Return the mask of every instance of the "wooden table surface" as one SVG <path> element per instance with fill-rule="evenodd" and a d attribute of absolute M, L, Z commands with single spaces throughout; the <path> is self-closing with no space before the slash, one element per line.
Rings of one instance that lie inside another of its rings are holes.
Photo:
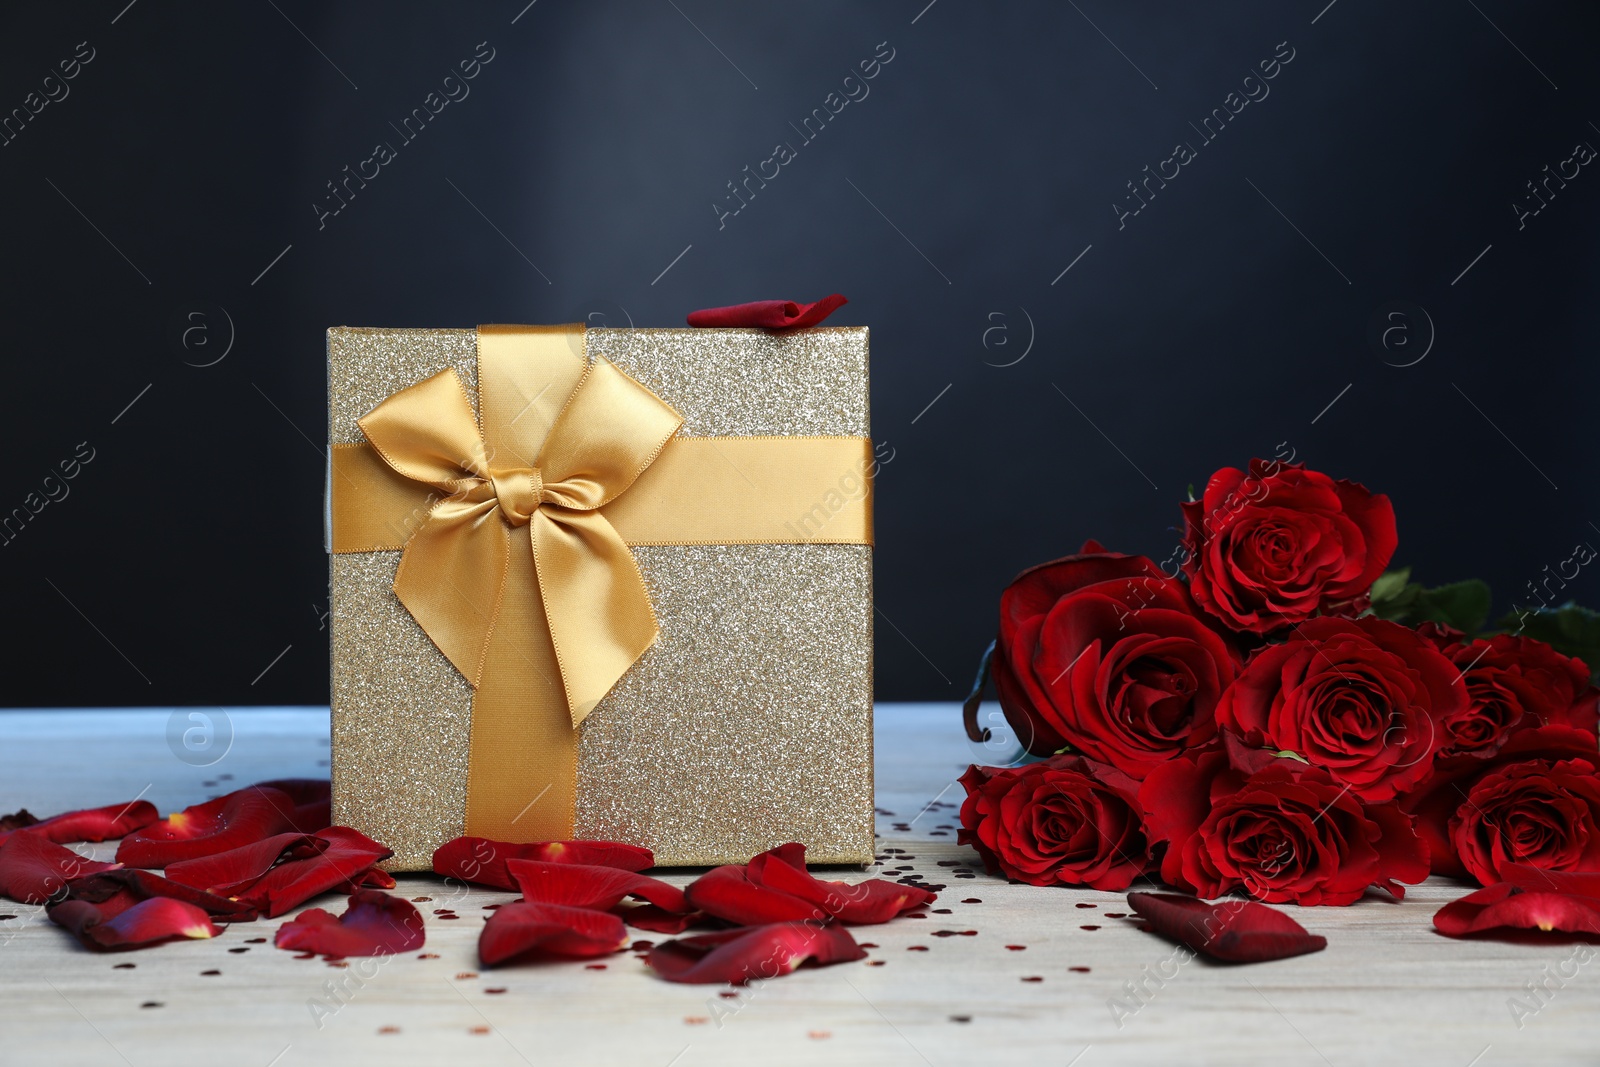
<path fill-rule="evenodd" d="M 1432 932 L 1431 914 L 1464 888 L 1436 881 L 1414 890 L 1401 905 L 1374 898 L 1348 908 L 1289 909 L 1304 926 L 1330 940 L 1324 953 L 1240 968 L 1183 960 L 1171 945 L 1135 927 L 1121 894 L 1014 886 L 981 873 L 957 879 L 951 866 L 976 862 L 955 840 L 957 776 L 972 758 L 954 705 L 881 705 L 878 710 L 877 763 L 883 867 L 909 866 L 945 888 L 929 917 L 855 929 L 858 940 L 874 944 L 867 961 L 801 972 L 743 992 L 659 981 L 629 952 L 599 962 L 532 964 L 480 972 L 474 950 L 483 905 L 512 900 L 509 892 L 453 890 L 431 876 L 402 875 L 397 893 L 425 898 L 426 949 L 385 960 L 305 961 L 270 944 L 280 919 L 233 926 L 217 938 L 119 954 L 87 953 L 35 907 L 0 903 L 0 1063 L 288 1067 L 306 1064 L 640 1064 L 646 1067 L 809 1062 L 886 1065 L 1019 1063 L 1087 1067 L 1118 1063 L 1437 1064 L 1447 1067 L 1600 1062 L 1600 962 L 1577 964 L 1573 946 L 1451 941 Z M 181 734 L 206 723 L 163 708 L 158 711 L 0 711 L 0 813 L 25 806 L 38 815 L 146 796 L 165 812 L 259 779 L 327 774 L 327 709 L 197 709 L 215 719 L 208 749 L 185 751 Z M 109 859 L 114 844 L 77 847 Z M 444 906 L 460 912 L 453 922 L 431 914 Z"/>

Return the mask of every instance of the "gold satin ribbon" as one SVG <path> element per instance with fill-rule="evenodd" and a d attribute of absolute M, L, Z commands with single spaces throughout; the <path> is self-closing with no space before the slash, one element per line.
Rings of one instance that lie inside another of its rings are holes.
<path fill-rule="evenodd" d="M 394 592 L 435 644 L 474 687 L 466 833 L 511 841 L 569 838 L 576 800 L 577 726 L 656 638 L 658 627 L 629 545 L 797 542 L 870 543 L 870 440 L 846 437 L 685 438 L 676 436 L 682 420 L 668 405 L 602 357 L 586 360 L 583 327 L 482 327 L 478 333 L 478 416 L 460 379 L 449 369 L 395 394 L 358 421 L 369 443 L 333 448 L 333 551 L 347 553 L 403 548 Z"/>

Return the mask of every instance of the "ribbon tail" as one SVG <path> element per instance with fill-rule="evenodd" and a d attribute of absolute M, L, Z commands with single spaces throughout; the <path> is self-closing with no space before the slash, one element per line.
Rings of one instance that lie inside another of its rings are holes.
<path fill-rule="evenodd" d="M 542 507 L 529 524 L 539 588 L 567 695 L 572 726 L 578 726 L 658 636 L 659 631 L 647 590 L 631 553 L 609 522 L 597 512 Z"/>
<path fill-rule="evenodd" d="M 482 679 L 487 650 L 503 604 L 511 536 L 492 497 L 478 502 L 452 498 L 439 502 L 407 543 L 394 582 L 394 592 L 412 616 L 455 667 L 476 688 Z"/>

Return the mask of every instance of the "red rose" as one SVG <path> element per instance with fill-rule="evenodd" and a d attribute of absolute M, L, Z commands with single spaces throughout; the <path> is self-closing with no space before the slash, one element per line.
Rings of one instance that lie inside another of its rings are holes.
<path fill-rule="evenodd" d="M 1233 767 L 1221 751 L 1170 762 L 1152 773 L 1140 788 L 1139 799 L 1150 838 L 1168 845 L 1160 866 L 1162 880 L 1208 899 L 1242 888 L 1262 901 L 1308 905 L 1349 905 L 1374 886 L 1403 897 L 1403 883 L 1420 883 L 1428 874 L 1427 851 L 1408 818 L 1391 805 L 1367 805 L 1323 770 L 1286 758 L 1271 759 L 1253 773 Z"/>
<path fill-rule="evenodd" d="M 1477 754 L 1462 754 L 1438 759 L 1430 776 L 1402 800 L 1402 808 L 1414 818 L 1418 832 L 1428 847 L 1433 874 L 1464 878 L 1468 872 L 1461 862 L 1451 827 L 1477 783 L 1487 775 L 1527 761 L 1596 760 L 1597 744 L 1595 733 L 1561 725 L 1515 730 L 1496 753 L 1487 757 Z"/>
<path fill-rule="evenodd" d="M 1450 835 L 1464 869 L 1485 886 L 1503 880 L 1507 866 L 1519 863 L 1546 870 L 1576 872 L 1600 871 L 1600 778 L 1596 777 L 1596 760 L 1569 759 L 1560 761 L 1536 760 L 1517 763 L 1486 774 L 1478 780 L 1450 821 Z"/>
<path fill-rule="evenodd" d="M 1373 496 L 1360 484 L 1334 479 L 1301 466 L 1253 460 L 1248 474 L 1232 467 L 1215 472 L 1199 501 L 1184 503 L 1189 556 L 1185 566 L 1196 602 L 1233 630 L 1262 634 L 1302 622 L 1317 613 L 1352 614 L 1365 608 L 1367 591 L 1389 562 L 1397 543 L 1393 510 L 1387 496 Z"/>
<path fill-rule="evenodd" d="M 1468 692 L 1468 706 L 1440 722 L 1445 734 L 1441 757 L 1466 753 L 1486 758 L 1499 750 L 1515 729 L 1564 724 L 1595 734 L 1600 715 L 1600 691 L 1590 684 L 1590 671 L 1582 661 L 1563 655 L 1540 640 L 1506 634 L 1468 642 L 1459 632 L 1427 622 L 1417 629 L 1462 671 Z"/>
<path fill-rule="evenodd" d="M 1353 620 L 1318 617 L 1298 627 L 1285 643 L 1265 647 L 1256 653 L 1216 708 L 1218 724 L 1238 731 L 1246 745 L 1296 753 L 1368 801 L 1387 800 L 1412 788 L 1430 772 L 1435 753 L 1444 739 L 1440 724 L 1466 708 L 1466 689 L 1455 666 L 1411 630 L 1397 624 L 1369 617 Z"/>
<path fill-rule="evenodd" d="M 1236 654 L 1227 641 L 1200 620 L 1181 582 L 1168 577 L 1146 557 L 1105 552 L 1089 541 L 1082 553 L 1026 570 L 1004 591 L 993 668 L 1000 703 L 1019 738 L 1036 755 L 1049 755 L 1069 745 L 1094 760 L 1110 764 L 1137 779 L 1162 762 L 1211 742 L 1215 735 L 1213 712 L 1219 697 L 1237 672 Z"/>
<path fill-rule="evenodd" d="M 970 767 L 960 780 L 968 793 L 960 814 L 959 843 L 974 845 L 989 871 L 1034 885 L 1082 885 L 1105 891 L 1120 891 L 1145 872 L 1149 864 L 1149 848 L 1137 809 L 1135 782 L 1112 768 L 1072 754 L 1014 768 Z"/>

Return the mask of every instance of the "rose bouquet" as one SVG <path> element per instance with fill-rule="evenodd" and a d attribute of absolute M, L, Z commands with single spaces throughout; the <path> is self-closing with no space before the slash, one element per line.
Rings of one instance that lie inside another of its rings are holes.
<path fill-rule="evenodd" d="M 989 740 L 976 717 L 989 677 L 1028 762 L 967 771 L 960 840 L 975 847 L 990 871 L 1030 884 L 1121 890 L 1145 876 L 1210 899 L 1238 892 L 1267 902 L 1346 905 L 1377 887 L 1396 897 L 1431 873 L 1469 877 L 1488 887 L 1536 871 L 1600 875 L 1600 698 L 1587 663 L 1600 662 L 1600 617 L 1569 604 L 1514 612 L 1488 630 L 1489 589 L 1476 580 L 1430 590 L 1387 568 L 1398 542 L 1389 498 L 1291 462 L 1255 460 L 1247 470 L 1223 469 L 1183 506 L 1183 542 L 1166 562 L 1112 552 L 1091 540 L 1079 553 L 1024 571 L 1001 595 L 999 628 L 964 712 L 971 740 Z"/>

